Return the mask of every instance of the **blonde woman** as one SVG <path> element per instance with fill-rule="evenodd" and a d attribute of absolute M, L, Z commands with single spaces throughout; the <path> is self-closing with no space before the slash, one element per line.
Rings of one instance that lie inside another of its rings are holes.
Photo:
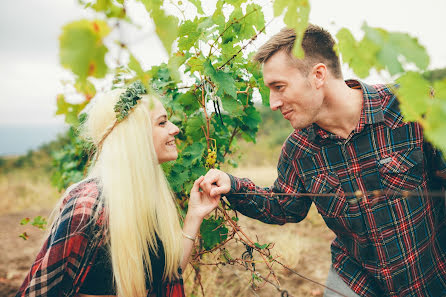
<path fill-rule="evenodd" d="M 79 297 L 102 296 L 136 297 L 151 296 L 184 296 L 181 272 L 186 266 L 203 218 L 217 206 L 219 201 L 203 194 L 198 187 L 202 177 L 196 181 L 191 191 L 188 209 L 182 230 L 173 197 L 160 164 L 177 158 L 175 139 L 179 129 L 168 120 L 166 111 L 158 99 L 147 95 L 143 84 L 136 82 L 126 90 L 114 90 L 94 100 L 82 133 L 97 145 L 95 161 L 87 179 L 69 188 L 57 208 L 57 215 L 49 231 L 49 235 L 36 259 L 17 296 L 75 296 Z"/>

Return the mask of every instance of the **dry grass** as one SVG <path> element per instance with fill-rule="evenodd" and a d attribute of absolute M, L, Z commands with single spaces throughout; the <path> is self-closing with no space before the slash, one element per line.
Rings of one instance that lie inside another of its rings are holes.
<path fill-rule="evenodd" d="M 50 179 L 49 175 L 44 173 L 42 169 L 37 168 L 33 169 L 17 169 L 0 175 L 0 215 L 17 212 L 28 209 L 36 210 L 52 208 L 55 204 L 60 195 L 60 194 L 50 183 Z"/>

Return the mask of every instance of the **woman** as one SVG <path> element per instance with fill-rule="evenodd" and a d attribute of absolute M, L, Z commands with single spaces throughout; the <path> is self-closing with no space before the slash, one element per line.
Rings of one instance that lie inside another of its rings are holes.
<path fill-rule="evenodd" d="M 17 296 L 76 296 L 80 297 L 106 295 L 125 297 L 154 296 L 184 296 L 181 272 L 187 265 L 202 219 L 217 206 L 219 201 L 206 196 L 198 190 L 202 177 L 195 182 L 191 192 L 187 214 L 181 230 L 175 203 L 160 164 L 178 158 L 174 137 L 180 130 L 168 120 L 166 111 L 159 100 L 147 95 L 141 83 L 136 82 L 126 90 L 114 90 L 101 97 L 95 98 L 83 128 L 83 134 L 97 146 L 95 161 L 87 179 L 69 188 L 57 208 L 58 213 L 49 231 L 49 236 L 24 282 Z"/>

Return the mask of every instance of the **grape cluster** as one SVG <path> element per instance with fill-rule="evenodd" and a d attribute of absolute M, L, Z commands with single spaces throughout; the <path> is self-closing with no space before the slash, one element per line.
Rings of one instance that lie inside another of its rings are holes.
<path fill-rule="evenodd" d="M 216 151 L 209 149 L 208 150 L 208 154 L 206 160 L 206 166 L 209 168 L 213 168 L 216 161 L 217 155 L 216 156 Z"/>

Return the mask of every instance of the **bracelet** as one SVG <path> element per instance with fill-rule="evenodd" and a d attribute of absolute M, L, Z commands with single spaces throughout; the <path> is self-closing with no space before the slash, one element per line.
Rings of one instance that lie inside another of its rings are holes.
<path fill-rule="evenodd" d="M 183 236 L 188 239 L 192 240 L 194 243 L 196 239 L 196 236 L 194 237 L 187 234 L 183 231 L 182 232 Z"/>

